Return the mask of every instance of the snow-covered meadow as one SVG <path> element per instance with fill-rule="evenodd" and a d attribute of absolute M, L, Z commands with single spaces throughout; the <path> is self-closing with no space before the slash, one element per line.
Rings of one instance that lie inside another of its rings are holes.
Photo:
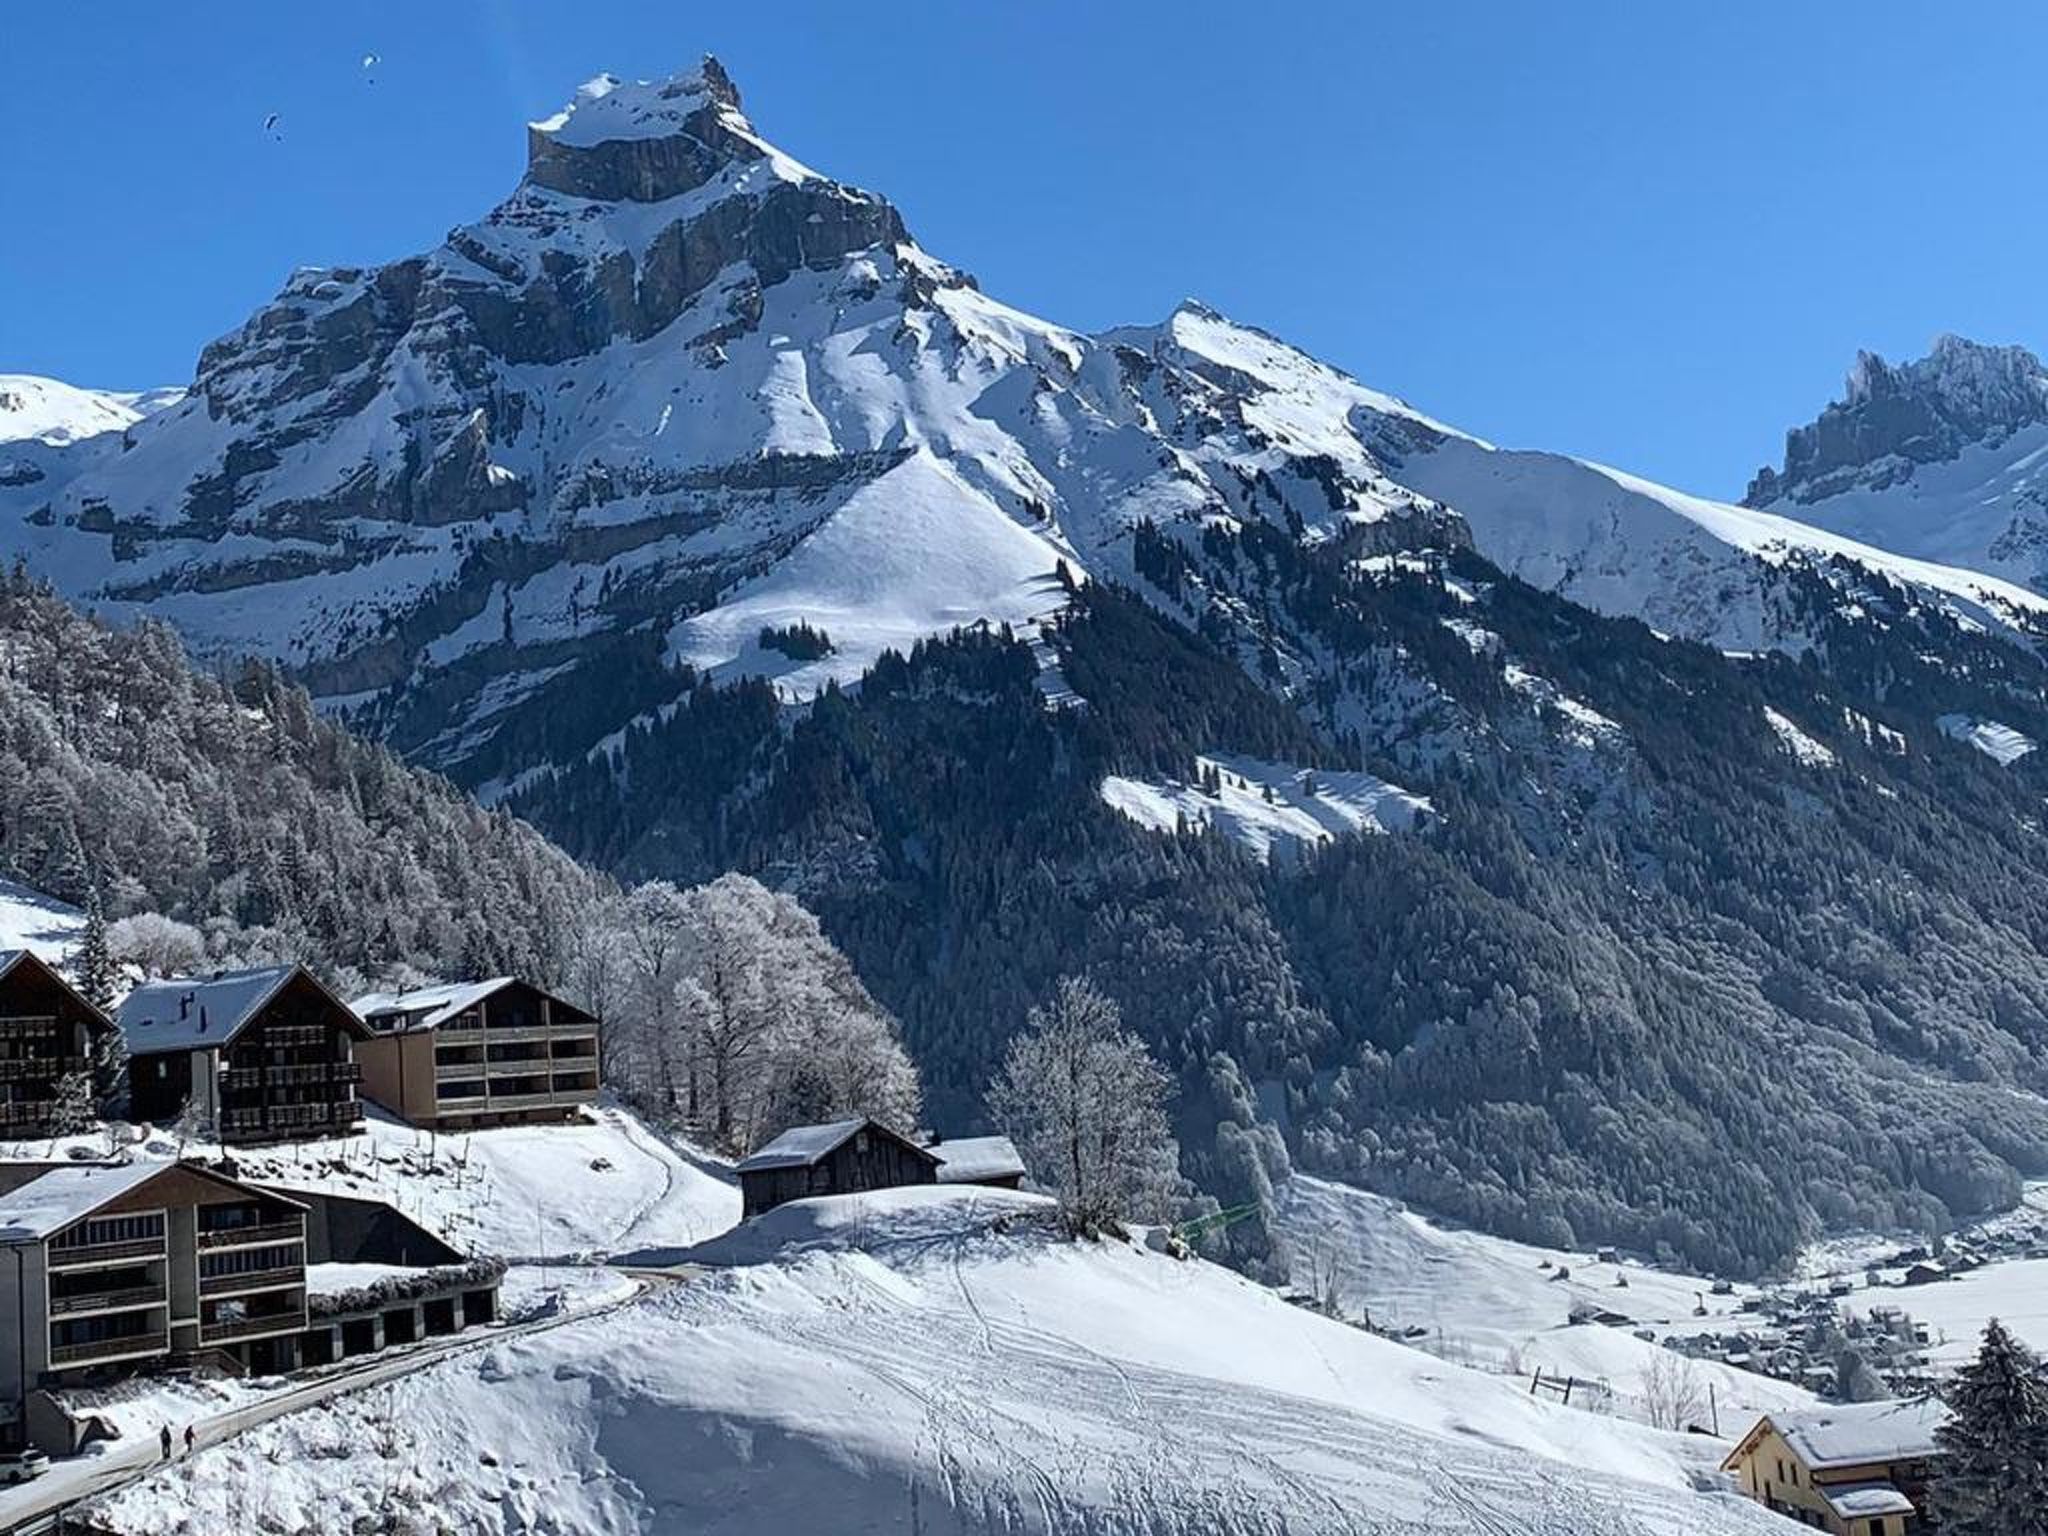
<path fill-rule="evenodd" d="M 111 1498 L 97 1514 L 112 1531 L 172 1535 L 226 1528 L 340 1533 L 377 1519 L 397 1530 L 776 1533 L 818 1528 L 822 1511 L 835 1532 L 1434 1532 L 1512 1529 L 1548 1536 L 1601 1536 L 1681 1529 L 1704 1536 L 1767 1536 L 1777 1522 L 1724 1487 L 1710 1470 L 1721 1446 L 1547 1404 L 1514 1383 L 1479 1375 L 1303 1311 L 1228 1271 L 1122 1243 L 1076 1244 L 1054 1237 L 1035 1198 L 985 1191 L 913 1190 L 787 1206 L 702 1255 L 730 1262 L 628 1309 L 449 1362 L 376 1392 L 264 1426 Z"/>

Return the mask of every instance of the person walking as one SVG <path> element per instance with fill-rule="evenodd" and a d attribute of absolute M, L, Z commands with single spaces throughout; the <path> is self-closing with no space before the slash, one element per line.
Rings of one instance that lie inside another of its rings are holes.
<path fill-rule="evenodd" d="M 163 1459 L 168 1460 L 172 1454 L 173 1442 L 170 1426 L 166 1423 L 161 1428 L 160 1435 L 161 1455 Z"/>
<path fill-rule="evenodd" d="M 195 1446 L 195 1431 L 193 1426 L 188 1424 L 184 1431 L 184 1442 L 185 1452 L 188 1457 L 192 1454 Z"/>

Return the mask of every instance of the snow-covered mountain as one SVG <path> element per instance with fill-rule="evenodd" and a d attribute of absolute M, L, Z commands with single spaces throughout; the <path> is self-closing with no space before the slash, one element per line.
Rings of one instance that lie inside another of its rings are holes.
<path fill-rule="evenodd" d="M 1500 452 L 1194 302 L 1157 325 L 1086 336 L 1008 308 L 916 245 L 886 200 L 827 179 L 760 138 L 723 69 L 713 61 L 667 82 L 591 81 L 561 113 L 529 128 L 529 171 L 510 199 L 430 252 L 373 269 L 305 269 L 239 331 L 207 347 L 183 402 L 71 453 L 46 453 L 0 474 L 0 553 L 21 552 L 65 591 L 108 611 L 158 613 L 207 653 L 263 652 L 299 670 L 318 695 L 366 708 L 379 728 L 458 773 L 522 699 L 590 664 L 596 637 L 635 634 L 711 676 L 771 675 L 791 698 L 858 678 L 882 651 L 983 618 L 1028 628 L 1064 603 L 1060 572 L 1131 577 L 1133 529 L 1145 521 L 1192 541 L 1206 525 L 1263 522 L 1310 542 L 1346 541 L 1364 555 L 1410 542 L 1474 540 L 1502 568 L 1602 609 L 1733 648 L 1800 647 L 1809 637 L 1782 600 L 1781 567 L 1845 557 L 1918 587 L 1982 621 L 2031 624 L 2048 603 L 1976 574 L 1898 558 L 1781 518 L 1713 504 L 1555 455 Z M 772 633 L 801 622 L 826 632 L 826 655 L 785 655 Z"/>
<path fill-rule="evenodd" d="M 1744 502 L 1908 555 L 1977 569 L 2040 591 L 2048 591 L 2048 368 L 2024 348 L 1990 346 L 1942 335 L 1926 358 L 1895 366 L 1868 352 L 1859 355 L 1840 400 L 1829 405 L 1815 422 L 1789 431 L 1783 468 L 1758 471 Z"/>
<path fill-rule="evenodd" d="M 32 375 L 0 374 L 0 444 L 29 440 L 60 447 L 102 434 L 119 432 L 147 416 L 176 403 L 184 392 L 176 387 L 130 392 L 84 389 L 57 380 Z"/>

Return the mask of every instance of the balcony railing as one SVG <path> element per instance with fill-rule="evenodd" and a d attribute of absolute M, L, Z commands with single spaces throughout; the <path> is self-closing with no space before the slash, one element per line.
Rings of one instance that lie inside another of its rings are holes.
<path fill-rule="evenodd" d="M 197 1245 L 203 1249 L 216 1249 L 303 1240 L 302 1221 L 295 1219 L 259 1224 L 203 1229 L 197 1234 Z"/>
<path fill-rule="evenodd" d="M 558 1102 L 570 1102 L 581 1103 L 593 1101 L 597 1097 L 598 1090 L 594 1075 L 586 1082 L 581 1083 L 558 1076 L 552 1082 L 552 1097 Z"/>
<path fill-rule="evenodd" d="M 549 1070 L 549 1059 L 545 1054 L 527 1057 L 495 1059 L 487 1063 L 487 1073 L 491 1078 L 530 1076 L 545 1077 Z"/>
<path fill-rule="evenodd" d="M 52 1345 L 49 1354 L 51 1366 L 61 1367 L 92 1361 L 119 1359 L 145 1354 L 166 1352 L 168 1348 L 168 1336 L 164 1333 L 146 1333 L 63 1345 Z"/>
<path fill-rule="evenodd" d="M 202 1323 L 200 1329 L 201 1343 L 211 1343 L 302 1331 L 307 1325 L 305 1312 L 301 1311 L 244 1318 L 228 1322 Z"/>
<path fill-rule="evenodd" d="M 55 1032 L 59 1026 L 55 1016 L 43 1015 L 0 1015 L 0 1036 L 42 1035 Z"/>
<path fill-rule="evenodd" d="M 111 1290 L 50 1297 L 49 1312 L 55 1316 L 167 1305 L 167 1297 L 161 1285 L 142 1285 Z"/>
<path fill-rule="evenodd" d="M 0 1058 L 0 1082 L 10 1083 L 33 1080 L 53 1080 L 66 1074 L 84 1070 L 84 1058 L 68 1055 Z"/>
<path fill-rule="evenodd" d="M 203 1297 L 267 1290 L 304 1284 L 305 1277 L 303 1263 L 264 1270 L 206 1276 L 200 1278 L 199 1291 Z"/>
<path fill-rule="evenodd" d="M 49 1263 L 52 1268 L 89 1264 L 98 1264 L 121 1259 L 164 1257 L 166 1250 L 166 1240 L 160 1236 L 111 1242 L 74 1244 L 49 1248 Z"/>

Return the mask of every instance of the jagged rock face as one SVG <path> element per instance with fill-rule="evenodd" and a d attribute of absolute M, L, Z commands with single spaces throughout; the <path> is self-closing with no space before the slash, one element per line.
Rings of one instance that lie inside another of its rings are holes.
<path fill-rule="evenodd" d="M 2048 372 L 2034 355 L 2021 347 L 1991 347 L 1944 335 L 1927 358 L 1894 367 L 1870 352 L 1861 353 L 1847 380 L 1843 401 L 1830 405 L 1814 423 L 1788 431 L 1784 470 L 1761 469 L 1749 487 L 1744 504 L 1758 508 L 1784 498 L 1808 504 L 1856 485 L 1877 489 L 1911 478 L 1915 467 L 1952 460 L 1970 446 L 1995 446 L 2026 427 L 2048 422 Z"/>

